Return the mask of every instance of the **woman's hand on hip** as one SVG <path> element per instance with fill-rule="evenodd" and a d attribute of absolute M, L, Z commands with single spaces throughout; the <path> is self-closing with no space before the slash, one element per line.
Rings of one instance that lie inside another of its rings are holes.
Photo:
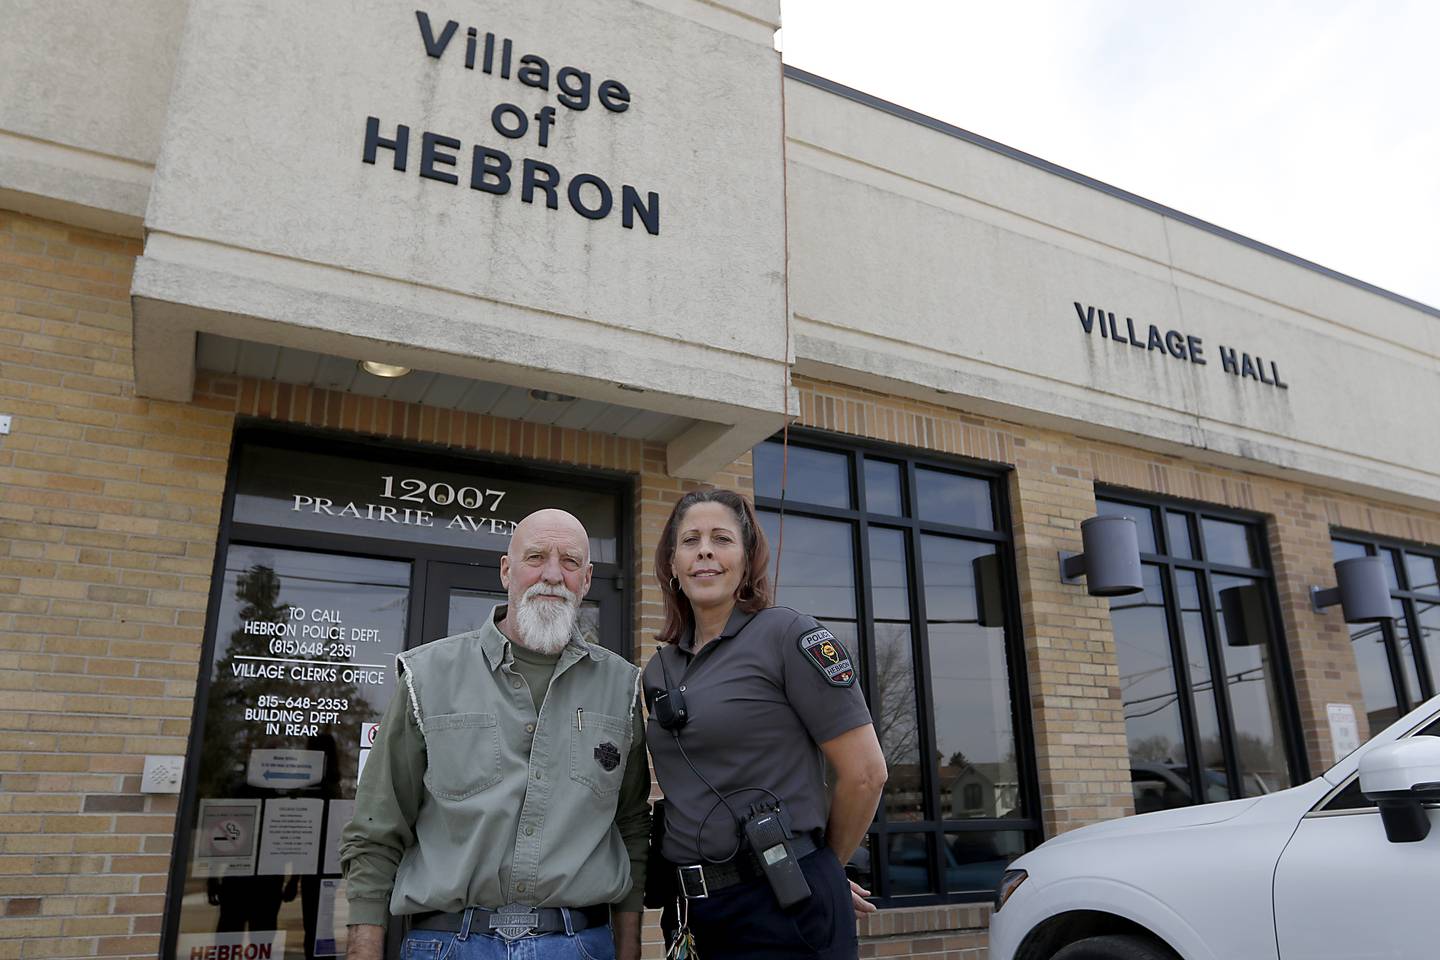
<path fill-rule="evenodd" d="M 849 883 L 852 905 L 856 920 L 860 920 L 867 915 L 877 911 L 876 906 L 865 898 L 870 895 L 870 891 L 862 887 L 851 879 Z"/>

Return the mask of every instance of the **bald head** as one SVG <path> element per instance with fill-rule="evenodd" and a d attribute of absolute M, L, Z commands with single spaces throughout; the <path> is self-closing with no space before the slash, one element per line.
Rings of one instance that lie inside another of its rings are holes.
<path fill-rule="evenodd" d="M 574 547 L 579 549 L 582 563 L 589 564 L 589 535 L 578 518 L 566 511 L 556 508 L 547 508 L 531 513 L 518 523 L 512 535 L 507 553 L 513 563 L 520 559 L 526 546 L 538 540 L 557 543 L 567 541 Z"/>

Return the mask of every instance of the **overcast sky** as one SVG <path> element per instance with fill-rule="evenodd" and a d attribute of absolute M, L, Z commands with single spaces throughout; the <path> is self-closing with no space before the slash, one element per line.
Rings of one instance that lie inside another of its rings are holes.
<path fill-rule="evenodd" d="M 1440 3 L 1435 0 L 1243 0 L 782 0 L 781 48 L 787 63 L 919 111 L 1405 296 L 1440 308 Z"/>

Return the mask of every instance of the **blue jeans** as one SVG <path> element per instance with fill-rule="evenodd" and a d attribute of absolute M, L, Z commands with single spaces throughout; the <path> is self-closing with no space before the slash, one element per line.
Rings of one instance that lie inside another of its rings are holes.
<path fill-rule="evenodd" d="M 462 940 L 460 934 L 419 929 L 410 931 L 404 939 L 400 960 L 615 960 L 616 955 L 609 925 L 583 929 L 573 935 L 562 932 L 532 935 L 510 941 L 489 932 L 473 931 Z"/>

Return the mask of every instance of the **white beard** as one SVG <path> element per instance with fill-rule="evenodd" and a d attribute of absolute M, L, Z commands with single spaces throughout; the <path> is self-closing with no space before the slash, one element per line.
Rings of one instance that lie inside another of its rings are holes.
<path fill-rule="evenodd" d="M 557 655 L 568 644 L 577 620 L 580 598 L 563 586 L 538 583 L 528 589 L 516 605 L 517 643 L 530 650 L 549 656 Z M 564 602 L 559 604 L 534 598 L 541 595 L 560 596 Z"/>

